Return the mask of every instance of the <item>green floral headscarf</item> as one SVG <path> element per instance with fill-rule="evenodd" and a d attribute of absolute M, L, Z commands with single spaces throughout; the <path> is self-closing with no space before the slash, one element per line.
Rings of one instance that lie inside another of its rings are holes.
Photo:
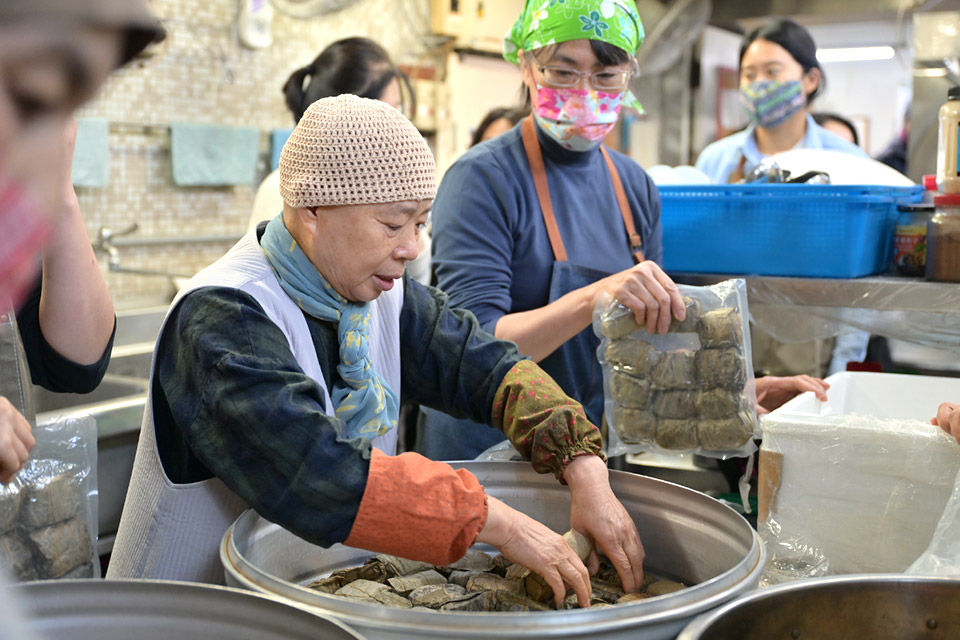
<path fill-rule="evenodd" d="M 550 45 L 581 39 L 596 40 L 606 42 L 634 55 L 644 38 L 644 30 L 633 0 L 526 0 L 523 12 L 504 39 L 503 58 L 515 64 L 519 64 L 518 50 L 531 51 Z M 628 91 L 627 104 L 635 103 L 635 99 Z M 630 106 L 640 107 L 638 102 Z"/>
<path fill-rule="evenodd" d="M 633 0 L 526 0 L 524 10 L 504 39 L 504 59 L 519 65 L 518 50 L 531 51 L 549 45 L 580 39 L 598 40 L 614 45 L 634 56 L 644 37 L 644 30 Z"/>

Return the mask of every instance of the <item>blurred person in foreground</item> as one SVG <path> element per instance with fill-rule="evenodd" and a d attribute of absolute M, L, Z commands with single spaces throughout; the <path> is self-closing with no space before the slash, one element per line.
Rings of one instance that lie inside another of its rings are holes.
<path fill-rule="evenodd" d="M 8 483 L 22 466 L 33 445 L 27 378 L 54 391 L 88 392 L 98 385 L 106 367 L 115 323 L 113 307 L 88 238 L 71 182 L 70 167 L 77 126 L 71 114 L 79 105 L 93 97 L 110 72 L 129 61 L 149 43 L 162 36 L 162 29 L 141 0 L 4 0 L 0 5 L 0 227 L 4 232 L 0 250 L 0 349 L 15 365 L 0 370 L 0 482 Z"/>

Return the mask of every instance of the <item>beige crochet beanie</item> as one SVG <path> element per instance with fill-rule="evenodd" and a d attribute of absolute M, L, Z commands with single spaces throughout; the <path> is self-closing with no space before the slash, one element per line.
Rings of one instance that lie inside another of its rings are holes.
<path fill-rule="evenodd" d="M 415 201 L 434 198 L 436 190 L 436 168 L 429 146 L 415 127 L 400 111 L 381 101 L 346 94 L 319 100 L 310 105 L 282 149 L 279 164 L 280 192 L 285 203 L 293 207 L 331 206 Z"/>

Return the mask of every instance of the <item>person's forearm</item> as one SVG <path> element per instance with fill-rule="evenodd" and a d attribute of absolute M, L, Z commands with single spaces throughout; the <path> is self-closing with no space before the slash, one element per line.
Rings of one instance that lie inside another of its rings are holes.
<path fill-rule="evenodd" d="M 576 457 L 567 464 L 563 473 L 563 478 L 573 492 L 590 488 L 607 481 L 609 474 L 607 466 L 603 459 L 595 455 L 582 455 Z"/>
<path fill-rule="evenodd" d="M 43 280 L 39 314 L 40 327 L 45 340 L 62 356 L 79 364 L 92 364 L 100 359 L 112 334 L 114 325 L 114 307 L 88 237 L 75 193 L 71 189 L 64 196 L 63 208 L 49 243 L 44 249 L 42 258 Z"/>
<path fill-rule="evenodd" d="M 571 292 L 541 308 L 509 314 L 500 318 L 495 329 L 495 337 L 515 342 L 520 352 L 539 362 L 591 324 L 595 296 L 592 291 L 592 287 L 585 287 Z"/>

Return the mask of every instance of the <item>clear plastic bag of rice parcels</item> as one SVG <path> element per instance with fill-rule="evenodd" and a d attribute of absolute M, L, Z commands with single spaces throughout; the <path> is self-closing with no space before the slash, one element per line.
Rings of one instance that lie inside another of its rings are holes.
<path fill-rule="evenodd" d="M 686 317 L 682 322 L 674 319 L 667 334 L 651 334 L 636 324 L 633 312 L 609 296 L 602 296 L 594 310 L 593 329 L 601 341 L 597 352 L 604 376 L 605 418 L 608 428 L 607 455 L 648 451 L 663 453 L 694 453 L 721 458 L 746 456 L 757 449 L 753 439 L 760 436 L 755 415 L 756 393 L 751 360 L 746 285 L 741 278 L 706 287 L 678 285 L 686 307 Z"/>
<path fill-rule="evenodd" d="M 42 579 L 100 577 L 100 568 L 96 551 L 98 490 L 96 477 L 97 433 L 96 420 L 91 416 L 71 416 L 40 423 L 33 430 L 36 443 L 27 461 L 11 483 L 0 486 L 0 572 L 15 582 Z"/>

